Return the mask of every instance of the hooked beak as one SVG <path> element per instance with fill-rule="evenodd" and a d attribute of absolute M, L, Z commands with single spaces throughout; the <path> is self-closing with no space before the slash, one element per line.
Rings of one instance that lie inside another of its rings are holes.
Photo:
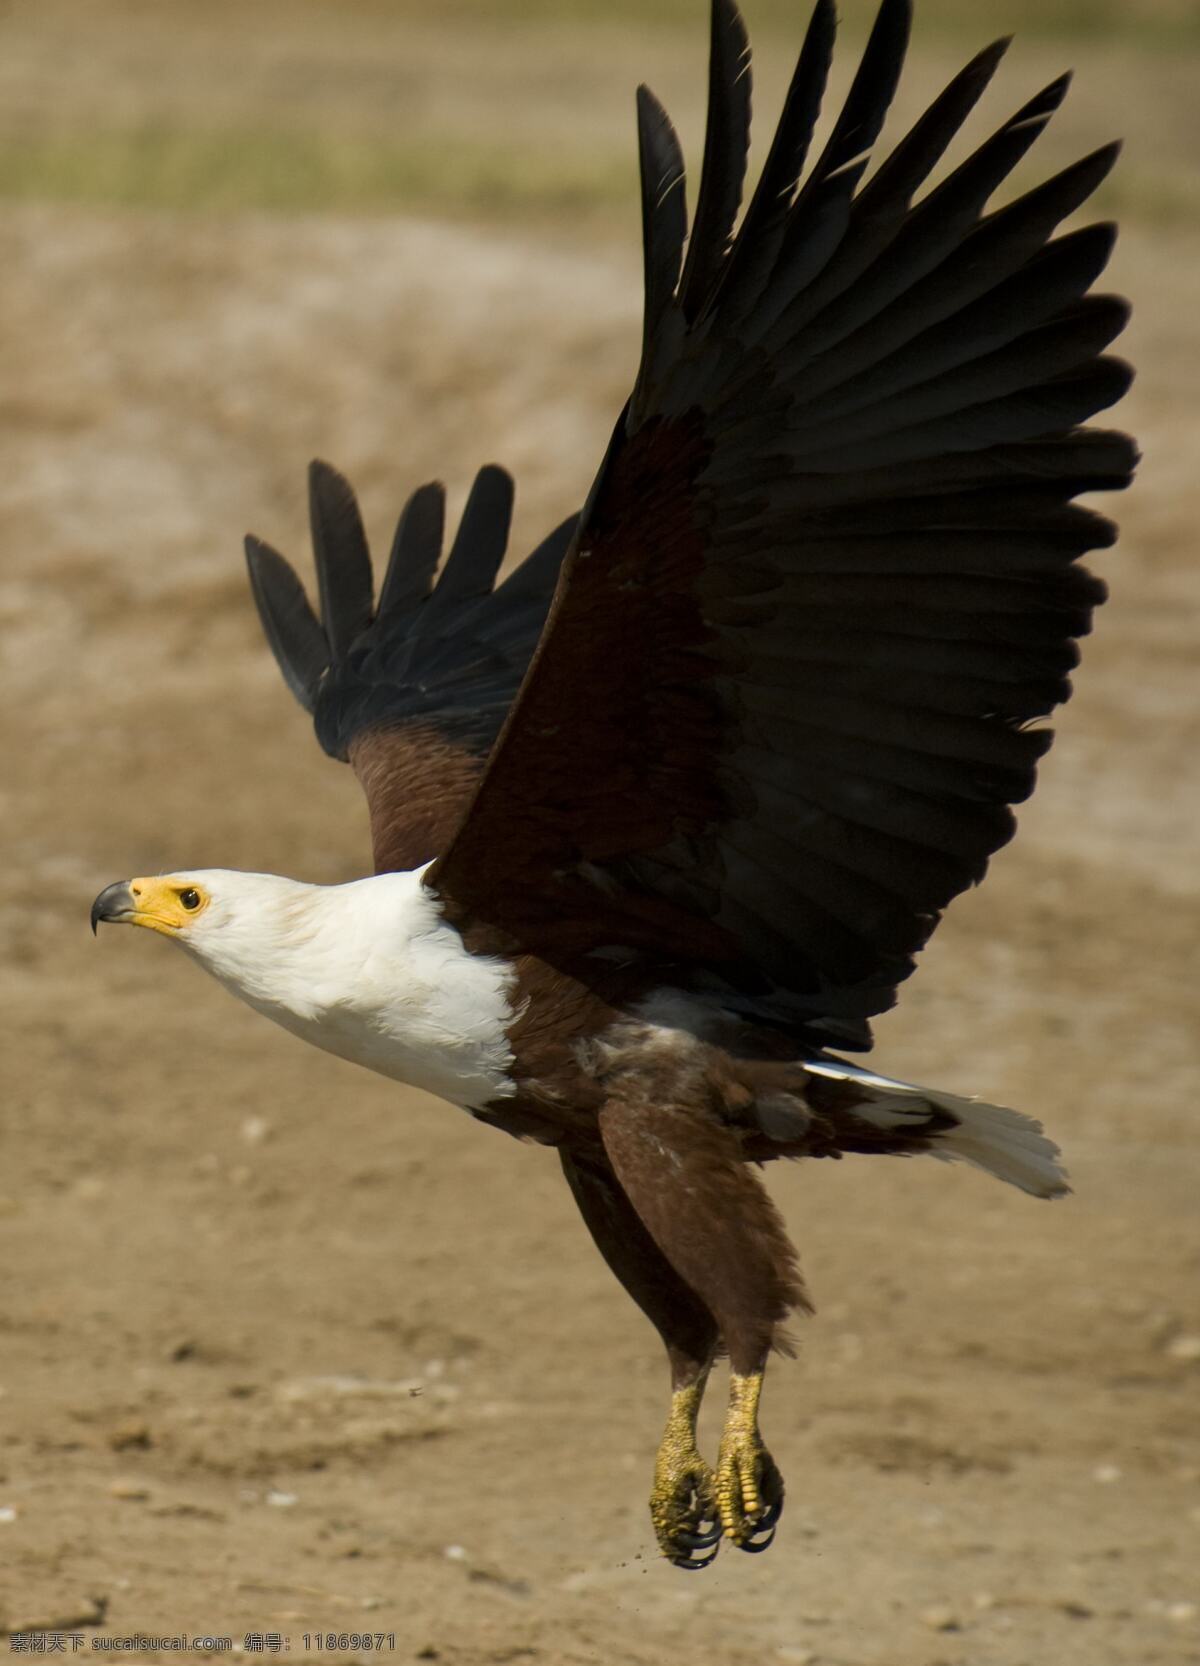
<path fill-rule="evenodd" d="M 108 886 L 98 895 L 92 905 L 90 917 L 92 931 L 95 936 L 99 922 L 130 922 L 136 914 L 136 902 L 128 881 L 119 881 Z"/>

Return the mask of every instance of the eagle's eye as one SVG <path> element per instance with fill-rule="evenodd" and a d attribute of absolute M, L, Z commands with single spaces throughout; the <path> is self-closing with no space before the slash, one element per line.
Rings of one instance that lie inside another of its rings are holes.
<path fill-rule="evenodd" d="M 179 892 L 179 901 L 185 910 L 193 911 L 200 907 L 201 897 L 195 888 L 185 888 Z"/>

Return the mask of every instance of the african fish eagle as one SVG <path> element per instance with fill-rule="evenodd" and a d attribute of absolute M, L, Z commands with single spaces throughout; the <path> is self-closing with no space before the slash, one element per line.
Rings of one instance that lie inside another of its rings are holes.
<path fill-rule="evenodd" d="M 1132 373 L 1104 350 L 1126 322 L 1125 302 L 1089 292 L 1114 244 L 1110 223 L 1054 234 L 1111 169 L 1117 146 L 1100 149 L 997 209 L 987 205 L 1064 98 L 1067 76 L 1043 89 L 935 185 L 918 195 L 996 70 L 1005 40 L 973 57 L 864 182 L 907 47 L 910 0 L 884 0 L 843 108 L 804 172 L 835 37 L 832 0 L 818 0 L 762 174 L 739 224 L 751 108 L 748 40 L 733 0 L 713 0 L 708 126 L 695 216 L 688 236 L 680 144 L 662 108 L 645 87 L 637 94 L 646 300 L 641 368 L 584 505 L 494 589 L 507 541 L 514 486 L 496 466 L 479 472 L 444 563 L 442 487 L 420 486 L 403 510 L 379 595 L 352 488 L 324 462 L 308 475 L 320 618 L 286 560 L 258 538 L 246 540 L 252 590 L 271 649 L 326 752 L 354 767 L 369 804 L 375 873 L 339 887 L 212 869 L 111 884 L 96 900 L 91 919 L 142 924 L 176 941 L 242 1000 L 313 1044 L 462 1107 L 485 1124 L 553 1147 L 600 1254 L 663 1337 L 673 1389 L 650 1502 L 660 1549 L 682 1568 L 709 1563 L 723 1541 L 752 1552 L 772 1541 L 784 1486 L 757 1426 L 765 1363 L 789 1313 L 809 1307 L 793 1247 L 752 1166 L 777 1158 L 920 1152 L 970 1162 L 1040 1198 L 1067 1191 L 1056 1148 L 1027 1116 L 872 1073 L 838 1055 L 870 1047 L 869 1018 L 889 1007 L 949 900 L 982 877 L 1051 740 L 1039 721 L 1061 702 L 1103 586 L 1077 559 L 1115 539 L 1113 524 L 1072 499 L 1128 484 L 1137 455 L 1126 435 L 1080 425 L 1123 394 Z M 730 1403 L 714 1471 L 697 1450 L 696 1413 L 715 1356 L 730 1361 Z"/>

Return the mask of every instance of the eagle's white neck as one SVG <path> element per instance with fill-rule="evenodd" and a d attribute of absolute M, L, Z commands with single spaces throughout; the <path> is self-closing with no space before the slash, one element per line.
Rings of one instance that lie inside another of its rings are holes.
<path fill-rule="evenodd" d="M 423 870 L 375 876 L 340 886 L 314 886 L 269 875 L 217 872 L 203 874 L 213 898 L 209 908 L 178 941 L 235 995 L 278 1024 L 327 1051 L 462 1106 L 475 1107 L 516 1092 L 509 1072 L 513 1061 L 507 1033 L 515 1015 L 509 998 L 513 975 L 507 962 L 468 953 L 458 932 L 443 918 L 436 896 L 421 884 Z"/>

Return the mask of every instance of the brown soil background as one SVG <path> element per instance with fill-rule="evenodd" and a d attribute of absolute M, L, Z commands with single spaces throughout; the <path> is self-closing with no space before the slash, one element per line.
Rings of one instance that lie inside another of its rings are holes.
<path fill-rule="evenodd" d="M 520 550 L 581 499 L 635 365 L 639 297 L 629 93 L 641 75 L 667 95 L 697 151 L 704 42 L 703 6 L 595 16 L 588 6 L 448 7 L 435 24 L 408 6 L 43 4 L 0 8 L 0 514 L 6 855 L 0 875 L 5 1088 L 0 1099 L 0 1623 L 106 1634 L 279 1632 L 299 1660 L 309 1632 L 394 1631 L 397 1660 L 917 1666 L 1134 1666 L 1200 1660 L 1196 949 L 1200 894 L 1196 644 L 1200 621 L 1195 185 L 1200 79 L 1185 7 L 1145 6 L 1121 32 L 1019 42 L 986 109 L 996 119 L 1068 61 L 1080 84 L 1038 166 L 1061 162 L 1123 130 L 1135 139 L 1114 203 L 1127 225 L 1112 279 L 1139 307 L 1126 343 L 1141 376 L 1121 415 L 1147 451 L 1118 549 L 1100 563 L 1114 590 L 1017 842 L 941 928 L 899 1010 L 879 1025 L 879 1067 L 1020 1106 L 1044 1118 L 1066 1148 L 1078 1195 L 1047 1208 L 966 1169 L 853 1160 L 772 1174 L 819 1305 L 797 1361 L 772 1369 L 764 1418 L 791 1490 L 776 1548 L 687 1579 L 655 1558 L 644 1503 L 667 1385 L 657 1343 L 587 1243 L 552 1158 L 302 1047 L 238 1007 L 161 942 L 136 933 L 87 934 L 90 897 L 113 877 L 191 864 L 260 867 L 330 881 L 363 871 L 366 823 L 353 781 L 319 755 L 257 634 L 238 553 L 247 526 L 303 557 L 303 465 L 324 454 L 357 480 L 377 545 L 411 485 L 441 475 L 459 503 L 474 466 L 495 456 L 518 475 Z M 350 159 L 281 206 L 251 164 L 268 140 Z M 911 112 L 963 50 L 945 4 L 914 58 L 903 109 Z M 758 44 L 768 110 L 788 66 L 779 6 L 762 5 Z M 378 181 L 361 172 L 375 144 L 427 144 L 428 168 Z M 967 48 L 1037 10 L 973 7 Z M 142 152 L 201 158 L 177 177 L 136 175 Z M 518 184 L 502 203 L 486 183 L 494 143 Z"/>

